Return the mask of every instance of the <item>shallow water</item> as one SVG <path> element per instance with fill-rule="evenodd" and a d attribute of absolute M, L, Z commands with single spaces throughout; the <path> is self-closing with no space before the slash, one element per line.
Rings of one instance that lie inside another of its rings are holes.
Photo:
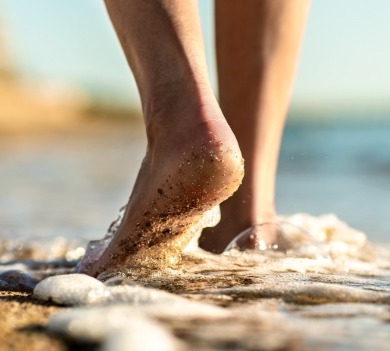
<path fill-rule="evenodd" d="M 316 215 L 327 213 L 334 213 L 354 227 L 364 231 L 373 242 L 390 242 L 390 223 L 388 217 L 390 210 L 390 120 L 386 116 L 379 120 L 373 116 L 364 120 L 357 120 L 353 115 L 348 118 L 335 119 L 328 121 L 324 120 L 316 122 L 315 117 L 306 123 L 292 123 L 286 129 L 284 136 L 280 159 L 277 183 L 277 197 L 278 211 L 283 214 L 306 212 Z"/>
<path fill-rule="evenodd" d="M 57 281 L 43 280 L 35 296 L 75 307 L 52 318 L 47 327 L 51 331 L 80 342 L 98 343 L 104 349 L 139 349 L 139 334 L 159 335 L 158 343 L 144 344 L 145 349 L 178 350 L 242 350 L 387 350 L 390 343 L 390 252 L 388 247 L 373 242 L 388 242 L 389 182 L 388 173 L 390 140 L 387 136 L 388 125 L 367 127 L 299 125 L 286 130 L 278 180 L 278 205 L 281 213 L 311 212 L 315 214 L 333 212 L 360 230 L 352 229 L 333 215 L 316 217 L 300 214 L 280 218 L 292 225 L 297 231 L 285 229 L 284 238 L 293 244 L 284 251 L 241 252 L 233 250 L 223 255 L 217 256 L 193 248 L 184 254 L 181 266 L 176 269 L 154 270 L 132 268 L 109 272 L 100 277 L 104 283 L 85 276 L 69 275 L 84 252 L 86 241 L 103 237 L 107 227 L 127 198 L 145 147 L 145 139 L 139 129 L 121 131 L 117 129 L 65 135 L 4 137 L 0 141 L 1 198 L 0 203 L 0 285 L 1 289 L 32 291 L 38 280 L 58 275 Z"/>
<path fill-rule="evenodd" d="M 146 146 L 142 128 L 138 125 L 116 128 L 95 128 L 89 131 L 71 132 L 54 135 L 18 136 L 0 136 L 0 236 L 11 238 L 44 238 L 60 236 L 87 241 L 101 237 L 121 206 L 126 203 Z M 294 123 L 286 128 L 280 159 L 280 164 L 277 182 L 277 197 L 278 213 L 285 214 L 304 212 L 313 214 L 336 213 L 339 217 L 367 234 L 372 242 L 389 242 L 390 184 L 390 122 L 374 122 L 370 120 L 364 122 L 302 123 Z"/>
<path fill-rule="evenodd" d="M 80 274 L 62 274 L 71 272 L 84 250 L 76 245 L 58 241 L 47 245 L 46 250 L 28 243 L 19 248 L 13 240 L 2 250 L 0 270 L 14 269 L 20 272 L 0 274 L 0 285 L 9 289 L 31 289 L 35 284 L 34 297 L 73 307 L 53 316 L 47 326 L 47 330 L 80 343 L 95 343 L 104 349 L 127 350 L 143 346 L 145 350 L 365 350 L 387 350 L 390 340 L 390 250 L 370 243 L 364 234 L 351 228 L 333 216 L 314 217 L 298 214 L 282 219 L 295 225 L 282 234 L 287 241 L 294 239 L 296 245 L 284 252 L 270 250 L 241 252 L 234 249 L 222 255 L 212 255 L 193 246 L 183 254 L 182 263 L 177 269 L 124 268 L 101 274 L 99 280 Z M 139 335 L 149 334 L 156 336 L 151 340 L 139 339 Z M 47 278 L 37 285 L 37 279 Z"/>

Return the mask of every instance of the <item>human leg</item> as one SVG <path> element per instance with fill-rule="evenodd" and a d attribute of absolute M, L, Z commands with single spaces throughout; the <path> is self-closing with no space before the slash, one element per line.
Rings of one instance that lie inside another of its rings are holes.
<path fill-rule="evenodd" d="M 274 193 L 277 164 L 282 134 L 290 97 L 290 93 L 298 54 L 309 4 L 309 0 L 216 0 L 216 39 L 220 106 L 239 143 L 245 162 L 245 176 L 242 184 L 237 192 L 221 205 L 222 220 L 216 227 L 205 230 L 200 241 L 201 247 L 214 252 L 221 252 L 236 235 L 249 227 L 271 219 L 275 216 Z"/>
<path fill-rule="evenodd" d="M 148 141 L 147 151 L 127 206 L 123 220 L 109 246 L 98 261 L 82 272 L 95 276 L 106 269 L 140 261 L 162 252 L 172 256 L 179 254 L 190 238 L 188 230 L 200 217 L 203 213 L 227 198 L 236 190 L 242 179 L 243 169 L 241 156 L 236 139 L 220 110 L 208 80 L 196 3 L 194 0 L 156 0 L 152 1 L 138 0 L 106 0 L 106 5 L 127 59 L 135 77 L 140 94 Z"/>

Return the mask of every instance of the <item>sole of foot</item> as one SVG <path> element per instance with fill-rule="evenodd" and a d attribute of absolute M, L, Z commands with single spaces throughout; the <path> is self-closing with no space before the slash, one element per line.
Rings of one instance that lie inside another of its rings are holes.
<path fill-rule="evenodd" d="M 182 251 L 191 239 L 199 221 L 205 213 L 232 195 L 240 185 L 244 174 L 243 161 L 236 139 L 225 121 L 218 119 L 201 123 L 186 133 L 177 133 L 176 139 L 173 135 L 161 135 L 150 142 L 130 198 L 122 221 L 110 244 L 97 262 L 83 265 L 82 273 L 96 276 L 105 271 L 125 266 L 142 266 L 151 269 L 177 265 L 180 261 Z"/>

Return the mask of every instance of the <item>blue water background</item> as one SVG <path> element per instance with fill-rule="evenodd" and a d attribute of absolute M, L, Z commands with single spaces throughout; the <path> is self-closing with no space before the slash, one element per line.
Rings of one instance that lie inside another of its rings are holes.
<path fill-rule="evenodd" d="M 351 225 L 366 232 L 371 240 L 379 242 L 390 242 L 390 118 L 366 118 L 362 119 L 342 116 L 344 118 L 336 118 L 290 123 L 285 130 L 280 158 L 279 169 L 277 181 L 277 208 L 280 213 L 287 214 L 298 212 L 306 212 L 316 215 L 324 213 L 334 213 Z"/>
<path fill-rule="evenodd" d="M 102 237 L 111 221 L 116 217 L 118 209 L 127 201 L 145 150 L 146 142 L 142 126 L 125 126 L 118 128 L 105 128 L 95 131 L 49 135 L 39 135 L 1 136 L 0 144 L 0 236 L 9 238 L 66 237 L 85 241 Z M 366 232 L 372 242 L 390 242 L 390 118 L 340 118 L 336 117 L 326 119 L 290 120 L 285 130 L 277 179 L 277 209 L 280 214 L 290 214 L 304 212 L 315 215 L 333 213 L 354 227 Z"/>

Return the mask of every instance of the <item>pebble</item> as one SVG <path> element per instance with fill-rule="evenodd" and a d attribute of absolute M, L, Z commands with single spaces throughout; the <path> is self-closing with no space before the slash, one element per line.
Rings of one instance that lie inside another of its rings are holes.
<path fill-rule="evenodd" d="M 57 312 L 48 322 L 48 329 L 77 343 L 97 343 L 100 350 L 178 350 L 187 349 L 203 351 L 228 349 L 243 350 L 369 350 L 387 350 L 390 343 L 390 263 L 389 251 L 366 242 L 363 234 L 356 233 L 329 216 L 319 220 L 301 216 L 295 218 L 304 229 L 313 228 L 315 240 L 307 246 L 301 239 L 304 250 L 281 255 L 251 252 L 230 252 L 223 255 L 212 255 L 189 245 L 179 269 L 159 271 L 147 274 L 124 268 L 104 283 L 88 276 L 80 274 L 65 275 L 48 278 L 37 285 L 34 291 L 36 297 L 75 307 Z M 308 249 L 320 241 L 320 247 L 325 247 L 327 254 L 325 258 L 314 257 Z M 163 288 L 176 293 L 158 290 Z"/>
<path fill-rule="evenodd" d="M 72 339 L 83 342 L 94 343 L 99 343 L 103 342 L 102 350 L 113 350 L 117 351 L 126 350 L 159 351 L 174 351 L 179 349 L 179 343 L 175 338 L 167 329 L 157 322 L 139 311 L 126 305 L 116 305 L 114 306 L 76 308 L 55 314 L 49 321 L 47 328 L 53 333 L 64 335 Z"/>
<path fill-rule="evenodd" d="M 38 283 L 34 289 L 33 294 L 36 298 L 47 301 L 50 300 L 62 305 L 82 305 L 91 303 L 95 303 L 99 299 L 103 300 L 109 293 L 107 292 L 104 284 L 98 280 L 87 275 L 81 274 L 69 274 L 67 275 L 60 275 L 47 278 Z"/>
<path fill-rule="evenodd" d="M 0 286 L 1 290 L 9 291 L 13 291 L 32 292 L 34 288 L 37 284 L 39 280 L 27 273 L 22 272 L 18 270 L 8 270 L 0 273 Z"/>

